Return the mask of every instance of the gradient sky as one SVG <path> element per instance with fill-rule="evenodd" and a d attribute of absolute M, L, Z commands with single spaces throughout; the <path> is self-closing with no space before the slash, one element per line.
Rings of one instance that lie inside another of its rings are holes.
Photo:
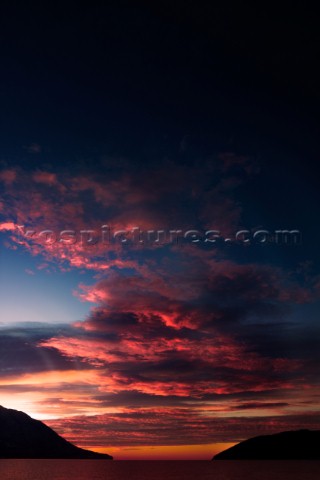
<path fill-rule="evenodd" d="M 301 11 L 281 12 L 265 6 L 261 12 L 241 6 L 206 6 L 203 10 L 193 2 L 178 2 L 173 6 L 108 2 L 106 6 L 99 3 L 84 7 L 2 6 L 0 193 L 0 306 L 0 405 L 21 410 L 43 421 L 77 445 L 113 454 L 117 458 L 209 458 L 220 450 L 253 435 L 300 428 L 319 428 L 319 310 L 320 294 L 318 204 L 319 144 L 317 118 L 320 109 L 319 76 L 314 62 L 319 46 L 316 23 L 311 13 Z M 193 242 L 191 237 L 160 243 L 101 239 L 102 225 L 129 232 L 136 227 L 142 230 L 220 230 L 223 239 L 217 242 Z M 300 230 L 302 240 L 297 244 L 224 242 L 240 230 Z M 80 230 L 94 230 L 95 242 L 81 241 Z M 66 241 L 65 230 L 75 231 L 75 241 Z M 47 230 L 54 232 L 53 240 L 39 233 Z"/>

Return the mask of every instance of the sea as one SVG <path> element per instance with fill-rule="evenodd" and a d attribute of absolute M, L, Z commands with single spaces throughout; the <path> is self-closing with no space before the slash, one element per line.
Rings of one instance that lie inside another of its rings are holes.
<path fill-rule="evenodd" d="M 22 460 L 0 460 L 0 480 L 7 480 L 146 480 L 254 480 L 320 480 L 320 461 L 232 461 L 225 460 L 219 461 L 152 461 L 139 461 L 69 460 Z"/>

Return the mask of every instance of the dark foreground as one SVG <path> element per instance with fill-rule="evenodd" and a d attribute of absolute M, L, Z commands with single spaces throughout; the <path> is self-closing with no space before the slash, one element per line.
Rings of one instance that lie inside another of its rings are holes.
<path fill-rule="evenodd" d="M 77 447 L 63 438 L 42 422 L 34 419 L 23 412 L 5 408 L 0 405 L 0 458 L 5 459 L 72 459 L 102 459 L 100 460 L 112 459 L 111 455 L 97 453 Z"/>
<path fill-rule="evenodd" d="M 28 480 L 32 479 L 41 480 L 128 480 L 195 480 L 246 480 L 250 479 L 259 480 L 305 480 L 320 480 L 320 461 L 222 461 L 218 462 L 204 461 L 119 461 L 83 460 L 0 460 L 0 472 L 1 480 Z"/>
<path fill-rule="evenodd" d="M 213 460 L 320 460 L 320 431 L 312 430 L 299 430 L 283 432 L 271 435 L 265 435 L 251 438 L 240 443 L 214 456 Z"/>

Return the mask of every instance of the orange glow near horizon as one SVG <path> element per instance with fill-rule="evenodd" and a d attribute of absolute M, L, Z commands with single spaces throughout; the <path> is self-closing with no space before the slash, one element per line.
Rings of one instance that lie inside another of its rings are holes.
<path fill-rule="evenodd" d="M 225 449 L 232 447 L 236 443 L 212 443 L 214 444 L 196 445 L 184 445 L 162 446 L 146 446 L 132 447 L 128 446 L 118 447 L 113 447 L 93 448 L 96 452 L 111 454 L 114 458 L 114 460 L 211 460 L 214 455 Z"/>

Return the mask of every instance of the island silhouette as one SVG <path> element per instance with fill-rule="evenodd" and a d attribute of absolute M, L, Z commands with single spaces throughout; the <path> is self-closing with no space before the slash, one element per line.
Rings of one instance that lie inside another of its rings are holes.
<path fill-rule="evenodd" d="M 25 413 L 20 411 L 5 408 L 0 405 L 0 458 L 49 459 L 107 459 L 112 460 L 112 456 L 91 451 L 80 448 L 67 441 L 46 425 L 40 421 L 33 419 Z"/>
<path fill-rule="evenodd" d="M 320 431 L 314 430 L 306 430 L 287 431 L 270 435 L 257 436 L 244 441 L 215 455 L 211 460 L 320 460 Z"/>

